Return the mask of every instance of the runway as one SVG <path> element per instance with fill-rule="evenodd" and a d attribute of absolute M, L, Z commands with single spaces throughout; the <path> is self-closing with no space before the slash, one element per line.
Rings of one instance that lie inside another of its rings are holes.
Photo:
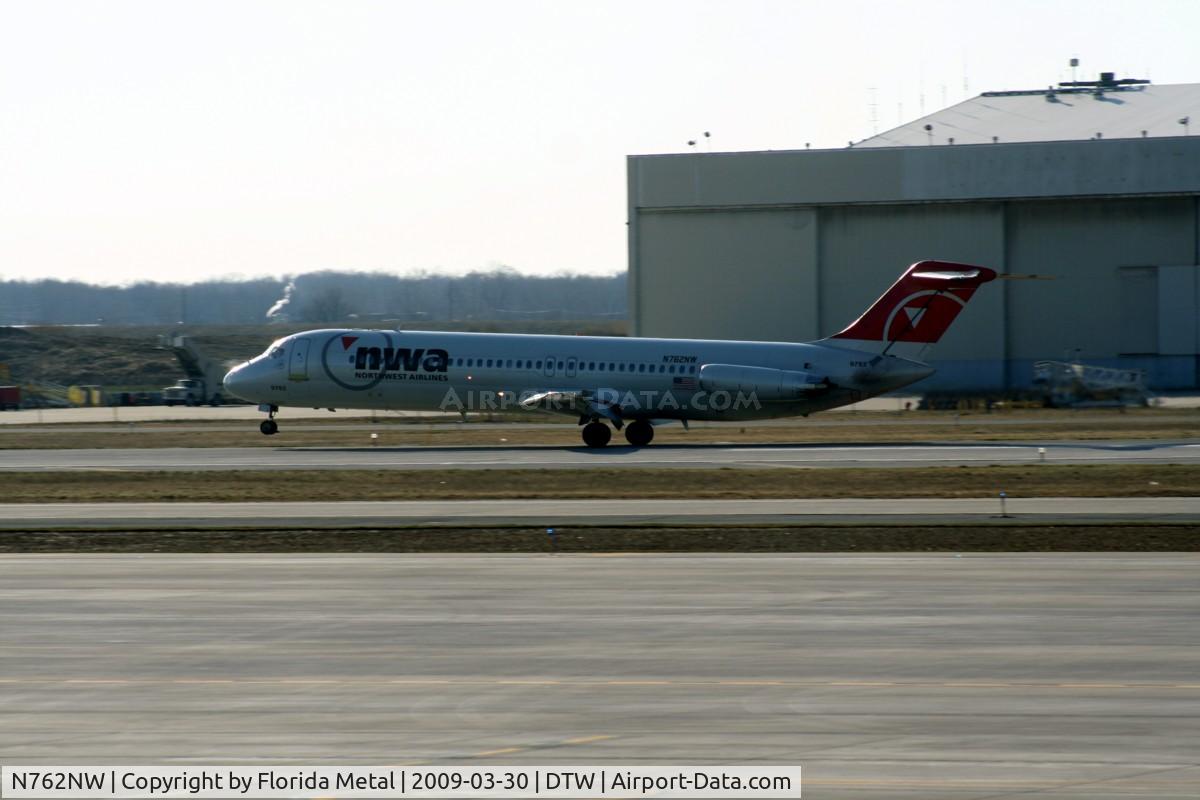
<path fill-rule="evenodd" d="M 1200 497 L 1028 498 L 1007 498 L 1004 518 L 998 498 L 954 499 L 636 499 L 503 500 L 202 503 L 106 503 L 0 504 L 0 530 L 51 528 L 290 528 L 385 526 L 426 526 L 603 525 L 626 524 L 661 525 L 828 523 L 893 524 L 1008 521 L 1040 523 L 1071 522 L 1108 523 L 1126 521 L 1145 523 L 1176 523 L 1200 521 Z"/>
<path fill-rule="evenodd" d="M 1193 798 L 1200 783 L 1200 683 L 1197 679 L 1197 555 L 887 556 L 369 556 L 0 556 L 0 693 L 4 701 L 0 763 L 121 763 L 802 764 L 806 796 L 822 798 L 984 798 L 1047 794 L 1059 798 Z"/>
<path fill-rule="evenodd" d="M 213 448 L 0 450 L 0 470 L 172 470 L 473 469 L 661 467 L 684 468 L 740 467 L 775 468 L 822 467 L 903 467 L 1042 463 L 1071 464 L 1125 463 L 1200 463 L 1200 441 L 1077 441 L 808 445 L 653 445 L 644 448 L 610 447 L 598 451 L 582 447 L 536 446 L 322 447 L 221 447 Z"/>

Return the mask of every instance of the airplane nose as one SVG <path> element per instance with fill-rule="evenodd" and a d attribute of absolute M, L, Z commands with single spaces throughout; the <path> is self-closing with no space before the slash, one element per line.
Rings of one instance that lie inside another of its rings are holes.
<path fill-rule="evenodd" d="M 223 378 L 223 384 L 225 391 L 229 394 L 245 400 L 252 400 L 247 394 L 249 383 L 246 364 L 242 364 L 230 370 Z"/>

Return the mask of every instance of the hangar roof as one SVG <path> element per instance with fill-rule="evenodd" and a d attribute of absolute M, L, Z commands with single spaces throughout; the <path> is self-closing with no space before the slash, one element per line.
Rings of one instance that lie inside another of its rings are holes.
<path fill-rule="evenodd" d="M 1200 134 L 1200 83 L 1164 85 L 1118 86 L 1107 88 L 1054 88 L 1042 90 L 986 93 L 854 144 L 854 149 L 904 146 L 1002 143 L 1179 136 L 1188 134 L 1193 125 Z M 1189 125 L 1180 123 L 1183 118 L 1189 118 Z"/>

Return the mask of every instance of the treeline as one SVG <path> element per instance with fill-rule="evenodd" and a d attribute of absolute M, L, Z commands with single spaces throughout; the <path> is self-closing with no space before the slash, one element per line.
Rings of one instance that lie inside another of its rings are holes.
<path fill-rule="evenodd" d="M 253 324 L 271 320 L 302 323 L 327 323 L 357 321 L 406 323 L 428 321 L 529 319 L 536 320 L 625 318 L 627 311 L 626 278 L 623 273 L 613 276 L 526 276 L 507 268 L 458 276 L 426 274 L 402 275 L 326 271 L 303 274 L 290 279 L 216 280 L 193 284 L 143 282 L 120 288 L 54 280 L 26 281 L 0 281 L 0 325 L 29 324 L 77 324 L 154 325 Z"/>

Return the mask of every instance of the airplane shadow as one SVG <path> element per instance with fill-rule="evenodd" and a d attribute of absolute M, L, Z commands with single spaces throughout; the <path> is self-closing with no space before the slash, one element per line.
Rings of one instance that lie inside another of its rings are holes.
<path fill-rule="evenodd" d="M 281 447 L 277 449 L 305 452 L 369 453 L 373 452 L 396 453 L 493 453 L 507 451 L 534 452 L 564 452 L 585 453 L 598 456 L 627 454 L 644 451 L 685 451 L 689 452 L 720 451 L 732 449 L 767 452 L 783 450 L 822 450 L 832 448 L 844 449 L 883 450 L 919 447 L 967 449 L 990 449 L 998 447 L 1042 447 L 1049 451 L 1063 449 L 1087 449 L 1118 452 L 1148 451 L 1185 444 L 1190 442 L 1164 441 L 1129 443 L 1041 441 L 914 441 L 873 443 L 828 441 L 824 442 L 761 443 L 687 443 L 653 444 L 643 447 L 637 447 L 625 444 L 594 448 L 578 445 L 570 446 L 538 444 L 398 446 L 310 447 Z"/>

